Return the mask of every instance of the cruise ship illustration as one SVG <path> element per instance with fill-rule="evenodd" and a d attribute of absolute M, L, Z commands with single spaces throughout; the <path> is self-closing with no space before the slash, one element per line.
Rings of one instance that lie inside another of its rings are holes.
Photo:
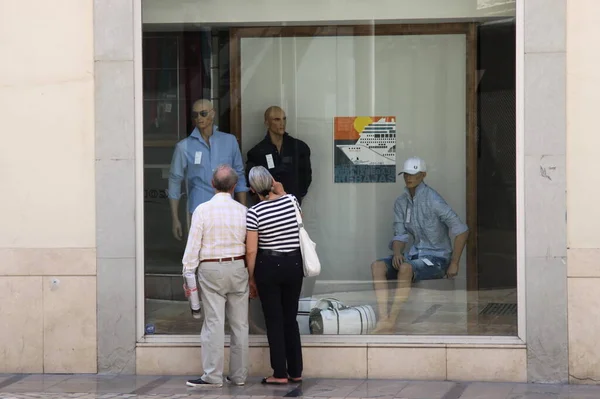
<path fill-rule="evenodd" d="M 396 165 L 396 126 L 395 119 L 386 122 L 386 118 L 381 118 L 365 127 L 361 133 L 359 138 L 354 144 L 348 145 L 335 145 L 352 161 L 354 165 Z"/>

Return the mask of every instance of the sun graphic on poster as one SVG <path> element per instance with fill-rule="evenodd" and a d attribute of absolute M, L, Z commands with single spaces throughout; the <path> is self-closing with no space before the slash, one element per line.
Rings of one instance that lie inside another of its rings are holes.
<path fill-rule="evenodd" d="M 359 116 L 361 117 L 356 117 L 354 121 L 354 127 L 356 131 L 356 132 L 361 133 L 364 129 L 367 126 L 373 122 L 373 120 L 369 117 L 363 116 Z"/>

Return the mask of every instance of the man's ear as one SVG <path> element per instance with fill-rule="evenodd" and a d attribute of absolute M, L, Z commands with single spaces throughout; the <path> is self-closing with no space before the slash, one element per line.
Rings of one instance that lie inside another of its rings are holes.
<path fill-rule="evenodd" d="M 217 188 L 215 186 L 214 180 L 215 179 L 211 180 L 211 185 L 213 188 Z"/>

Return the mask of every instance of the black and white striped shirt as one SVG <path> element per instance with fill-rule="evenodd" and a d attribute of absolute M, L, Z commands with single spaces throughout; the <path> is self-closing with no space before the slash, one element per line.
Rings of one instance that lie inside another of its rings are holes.
<path fill-rule="evenodd" d="M 258 249 L 265 249 L 283 252 L 287 252 L 299 249 L 300 245 L 299 238 L 298 225 L 294 205 L 300 209 L 297 199 L 291 193 L 274 200 L 262 201 L 249 209 L 247 215 L 247 230 L 252 231 L 257 231 L 259 239 L 258 244 Z"/>

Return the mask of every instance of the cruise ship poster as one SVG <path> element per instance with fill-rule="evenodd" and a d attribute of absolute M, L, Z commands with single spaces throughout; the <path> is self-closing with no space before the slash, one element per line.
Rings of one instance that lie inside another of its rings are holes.
<path fill-rule="evenodd" d="M 392 116 L 356 116 L 354 117 L 334 117 L 334 182 L 339 183 L 396 183 L 396 118 Z"/>

